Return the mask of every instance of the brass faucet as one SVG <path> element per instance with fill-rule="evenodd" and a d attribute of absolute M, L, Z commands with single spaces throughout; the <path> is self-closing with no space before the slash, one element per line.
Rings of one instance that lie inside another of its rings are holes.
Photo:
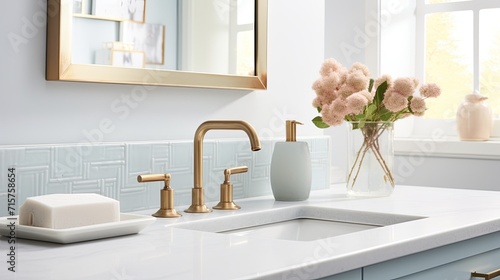
<path fill-rule="evenodd" d="M 206 207 L 204 200 L 204 190 L 202 182 L 203 174 L 203 163 L 202 159 L 203 155 L 203 142 L 204 136 L 208 130 L 242 130 L 248 135 L 250 142 L 252 151 L 257 151 L 261 149 L 259 140 L 257 134 L 252 126 L 247 122 L 239 120 L 210 120 L 212 121 L 207 121 L 201 124 L 196 131 L 194 137 L 194 186 L 192 190 L 192 205 L 184 212 L 193 213 L 205 213 L 213 211 Z"/>
<path fill-rule="evenodd" d="M 224 170 L 224 182 L 220 186 L 220 201 L 217 205 L 213 207 L 213 209 L 222 210 L 237 210 L 241 208 L 241 207 L 235 204 L 233 200 L 233 185 L 230 181 L 230 176 L 233 174 L 243 173 L 248 171 L 248 166 L 240 166 L 238 167 L 229 168 Z"/>
<path fill-rule="evenodd" d="M 183 216 L 177 212 L 174 207 L 174 194 L 173 190 L 170 186 L 171 175 L 168 173 L 164 174 L 157 174 L 139 175 L 136 180 L 141 183 L 145 182 L 164 181 L 164 188 L 160 192 L 160 208 L 157 212 L 153 214 L 153 216 L 163 218 L 174 218 Z"/>

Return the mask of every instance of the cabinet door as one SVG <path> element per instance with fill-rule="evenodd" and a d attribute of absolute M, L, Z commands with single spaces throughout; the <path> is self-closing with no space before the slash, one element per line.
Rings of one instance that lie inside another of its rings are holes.
<path fill-rule="evenodd" d="M 369 266 L 363 268 L 363 280 L 412 279 L 432 279 L 447 280 L 471 279 L 470 274 L 474 270 L 482 273 L 486 273 L 500 268 L 500 232 L 495 232 L 490 234 L 451 244 L 410 255 L 404 256 Z M 460 273 L 462 278 L 456 277 L 454 273 Z"/>
<path fill-rule="evenodd" d="M 399 278 L 397 279 L 406 280 L 434 279 L 451 280 L 471 280 L 471 272 L 475 271 L 482 273 L 487 273 L 500 268 L 500 249 L 498 249 L 457 261 L 431 269 L 414 274 Z"/>

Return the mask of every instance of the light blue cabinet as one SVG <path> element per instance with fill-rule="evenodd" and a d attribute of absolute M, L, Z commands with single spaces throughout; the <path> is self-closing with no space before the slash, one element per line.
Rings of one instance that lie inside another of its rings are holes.
<path fill-rule="evenodd" d="M 386 280 L 390 279 L 409 280 L 436 279 L 443 280 L 463 280 L 482 279 L 480 278 L 471 278 L 471 272 L 475 271 L 485 273 L 500 269 L 500 232 L 490 234 L 444 246 L 418 253 L 401 257 L 340 274 L 321 279 L 334 280 Z"/>
<path fill-rule="evenodd" d="M 398 279 L 405 280 L 432 279 L 471 280 L 471 271 L 476 271 L 482 273 L 487 273 L 500 268 L 500 249 L 499 249 L 488 252 L 467 258 L 427 270 Z"/>
<path fill-rule="evenodd" d="M 376 280 L 399 279 L 412 280 L 416 279 L 465 280 L 471 280 L 470 272 L 474 271 L 486 273 L 500 268 L 500 232 L 499 232 L 440 247 L 419 253 L 406 256 L 377 264 L 363 268 L 363 280 Z"/>

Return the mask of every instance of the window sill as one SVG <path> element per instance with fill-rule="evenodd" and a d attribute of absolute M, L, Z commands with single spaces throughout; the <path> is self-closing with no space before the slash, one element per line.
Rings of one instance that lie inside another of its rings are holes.
<path fill-rule="evenodd" d="M 440 140 L 430 139 L 402 138 L 396 138 L 394 142 L 394 150 L 396 155 L 413 156 L 444 157 L 453 158 L 484 159 L 495 160 L 500 159 L 500 138 L 493 138 L 487 141 L 461 141 L 456 138 L 438 139 Z"/>

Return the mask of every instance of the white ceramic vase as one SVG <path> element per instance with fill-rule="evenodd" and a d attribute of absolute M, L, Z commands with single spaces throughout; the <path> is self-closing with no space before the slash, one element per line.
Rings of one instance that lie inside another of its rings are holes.
<path fill-rule="evenodd" d="M 464 102 L 458 107 L 456 118 L 458 137 L 462 140 L 469 141 L 481 141 L 488 140 L 490 137 L 493 123 L 492 110 L 485 101 L 487 97 L 481 95 L 477 92 L 466 95 Z"/>

